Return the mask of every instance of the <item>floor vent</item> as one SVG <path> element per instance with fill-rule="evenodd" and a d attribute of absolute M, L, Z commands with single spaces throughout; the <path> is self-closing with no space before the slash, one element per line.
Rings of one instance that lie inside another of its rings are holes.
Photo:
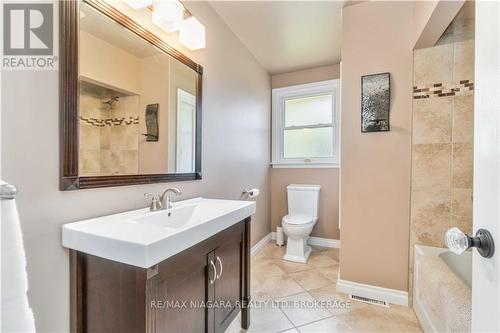
<path fill-rule="evenodd" d="M 351 294 L 349 295 L 349 299 L 350 299 L 366 303 L 380 306 L 385 307 L 389 307 L 389 303 L 386 301 L 379 300 L 371 298 L 361 296 Z"/>

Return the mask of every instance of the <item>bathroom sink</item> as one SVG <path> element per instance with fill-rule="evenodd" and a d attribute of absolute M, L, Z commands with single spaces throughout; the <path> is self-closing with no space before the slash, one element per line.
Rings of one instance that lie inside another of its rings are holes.
<path fill-rule="evenodd" d="M 250 216 L 255 213 L 256 207 L 255 202 L 243 201 L 197 198 L 176 202 L 171 209 L 152 212 L 147 209 L 141 209 L 65 224 L 62 228 L 62 242 L 64 247 L 100 257 L 144 268 L 148 268 L 206 239 Z"/>
<path fill-rule="evenodd" d="M 196 205 L 194 204 L 174 208 L 169 210 L 163 210 L 146 215 L 135 219 L 130 222 L 133 223 L 137 223 L 147 225 L 153 225 L 176 229 L 181 228 L 185 226 L 194 224 L 197 220 L 194 214 L 196 209 Z"/>

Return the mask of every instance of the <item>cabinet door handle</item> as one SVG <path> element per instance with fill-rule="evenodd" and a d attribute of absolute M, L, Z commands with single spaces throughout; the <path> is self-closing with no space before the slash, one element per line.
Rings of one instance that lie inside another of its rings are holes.
<path fill-rule="evenodd" d="M 222 276 L 223 268 L 222 262 L 219 256 L 218 257 L 217 255 L 216 260 L 218 263 L 220 268 L 220 272 L 219 273 L 216 277 L 216 279 L 218 279 Z"/>
<path fill-rule="evenodd" d="M 210 266 L 212 267 L 213 271 L 213 279 L 210 279 L 210 284 L 213 284 L 217 278 L 217 272 L 216 267 L 212 259 L 210 262 Z"/>

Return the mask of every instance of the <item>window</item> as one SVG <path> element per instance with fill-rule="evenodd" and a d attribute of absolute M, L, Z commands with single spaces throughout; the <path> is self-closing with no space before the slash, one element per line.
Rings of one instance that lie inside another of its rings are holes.
<path fill-rule="evenodd" d="M 339 146 L 338 142 L 339 132 L 339 79 L 314 83 L 274 89 L 272 93 L 273 133 L 273 156 L 272 161 L 273 167 L 338 167 L 339 161 Z"/>

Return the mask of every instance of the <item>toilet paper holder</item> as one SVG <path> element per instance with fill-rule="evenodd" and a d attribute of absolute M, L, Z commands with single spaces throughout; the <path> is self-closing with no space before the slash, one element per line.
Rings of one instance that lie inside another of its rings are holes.
<path fill-rule="evenodd" d="M 244 195 L 248 195 L 248 197 L 253 198 L 258 196 L 260 191 L 256 188 L 250 188 L 252 189 L 246 188 L 242 191 L 243 196 Z"/>
<path fill-rule="evenodd" d="M 15 198 L 17 194 L 17 188 L 13 185 L 5 183 L 0 185 L 0 196 L 1 200 L 11 200 Z"/>

